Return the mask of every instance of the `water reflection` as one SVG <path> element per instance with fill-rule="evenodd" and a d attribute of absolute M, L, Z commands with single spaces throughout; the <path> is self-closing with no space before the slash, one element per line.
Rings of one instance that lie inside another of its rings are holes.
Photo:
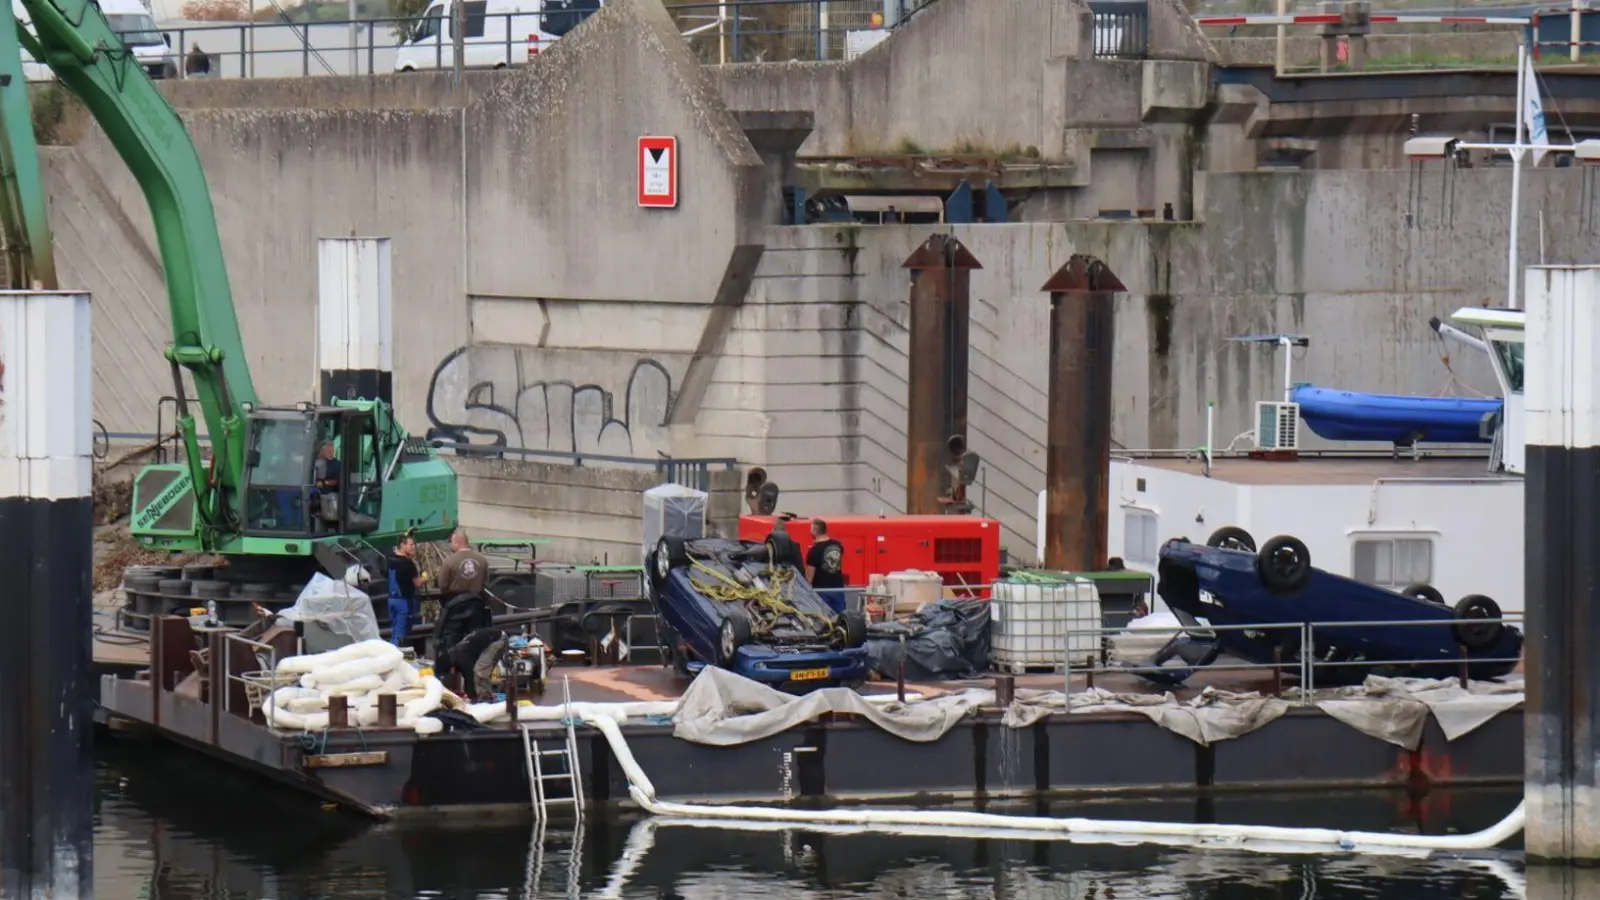
<path fill-rule="evenodd" d="M 526 824 L 449 820 L 408 825 L 372 825 L 233 772 L 209 760 L 159 744 L 112 744 L 100 749 L 96 855 L 96 896 L 102 900 L 286 900 L 304 898 L 481 898 L 582 897 L 600 900 L 803 900 L 827 898 L 911 898 L 931 900 L 1351 900 L 1370 898 L 1417 900 L 1573 900 L 1600 897 L 1600 879 L 1533 871 L 1523 884 L 1521 866 L 1498 861 L 1275 857 L 1252 853 L 878 835 L 838 835 L 792 830 L 743 832 L 630 818 L 592 820 L 577 832 L 555 825 L 541 833 Z M 1439 832 L 1477 830 L 1501 818 L 1517 801 L 1514 791 L 1479 791 L 1436 799 L 1421 817 L 1417 803 L 1382 795 L 1221 798 L 1201 805 L 1193 801 L 1076 803 L 1055 813 L 1107 817 L 1393 828 Z"/>

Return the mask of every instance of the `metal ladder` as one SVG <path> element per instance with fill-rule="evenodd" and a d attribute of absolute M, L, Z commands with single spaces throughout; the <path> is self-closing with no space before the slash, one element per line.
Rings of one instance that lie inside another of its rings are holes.
<path fill-rule="evenodd" d="M 573 806 L 575 819 L 582 821 L 583 798 L 574 720 L 571 710 L 570 687 L 568 680 L 563 677 L 563 717 L 566 727 L 564 746 L 559 749 L 542 749 L 537 741 L 532 738 L 530 725 L 525 724 L 520 727 L 526 757 L 531 799 L 537 822 L 548 820 L 549 805 L 569 803 Z M 552 798 L 546 797 L 545 782 L 562 780 L 569 782 L 570 792 L 568 797 Z M 546 774 L 543 761 L 555 757 L 562 761 L 562 771 Z"/>

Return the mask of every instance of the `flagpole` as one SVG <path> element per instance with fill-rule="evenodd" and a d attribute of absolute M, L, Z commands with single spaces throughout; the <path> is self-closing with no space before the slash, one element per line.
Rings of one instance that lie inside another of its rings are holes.
<path fill-rule="evenodd" d="M 1527 50 L 1524 40 L 1519 39 L 1518 47 L 1516 92 L 1515 137 L 1511 152 L 1513 164 L 1508 257 L 1508 309 L 1518 309 L 1518 227 L 1520 215 L 1520 186 L 1521 166 L 1524 149 L 1524 114 L 1526 110 Z"/>

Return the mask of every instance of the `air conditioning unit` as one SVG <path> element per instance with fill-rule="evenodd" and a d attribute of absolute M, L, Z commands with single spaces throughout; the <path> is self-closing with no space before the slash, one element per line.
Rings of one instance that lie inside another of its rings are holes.
<path fill-rule="evenodd" d="M 1291 402 L 1269 402 L 1263 401 L 1256 404 L 1256 444 L 1259 449 L 1277 451 L 1296 451 L 1298 447 L 1299 405 Z"/>

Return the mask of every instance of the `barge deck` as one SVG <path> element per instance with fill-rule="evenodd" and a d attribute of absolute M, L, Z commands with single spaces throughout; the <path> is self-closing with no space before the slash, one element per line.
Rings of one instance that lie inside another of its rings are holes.
<path fill-rule="evenodd" d="M 1075 677 L 1067 706 L 1039 714 L 1020 727 L 990 701 L 933 741 L 909 741 L 858 717 L 831 714 L 768 736 L 729 746 L 683 740 L 670 720 L 629 720 L 622 725 L 626 742 L 663 799 L 718 803 L 916 803 L 973 799 L 1097 795 L 1174 795 L 1298 789 L 1391 788 L 1421 796 L 1436 788 L 1520 784 L 1524 765 L 1520 692 L 1464 729 L 1435 715 L 1421 716 L 1409 740 L 1358 728 L 1361 704 L 1384 701 L 1349 697 L 1334 703 L 1289 704 L 1267 697 L 1273 680 L 1258 673 L 1203 673 L 1169 699 L 1192 711 L 1242 691 L 1244 704 L 1279 704 L 1258 723 L 1225 736 L 1192 737 L 1137 706 L 1160 702 L 1131 675 L 1099 675 L 1094 690 L 1126 701 L 1088 710 L 1075 701 L 1091 696 L 1087 684 Z M 565 728 L 556 722 L 492 723 L 480 729 L 420 736 L 409 728 L 342 728 L 309 733 L 272 730 L 248 704 L 240 674 L 255 662 L 229 661 L 224 632 L 203 633 L 210 656 L 191 654 L 197 636 L 183 618 L 162 618 L 153 629 L 144 668 L 135 678 L 101 675 L 101 707 L 117 725 L 141 728 L 327 801 L 380 818 L 459 813 L 532 814 L 522 727 L 537 741 L 564 739 Z M 656 666 L 556 666 L 551 678 L 566 678 L 574 702 L 674 701 L 686 683 Z M 582 789 L 589 804 L 628 804 L 628 782 L 609 745 L 594 728 L 579 728 L 577 738 Z M 1020 676 L 1015 681 L 1017 694 L 1063 690 L 1060 674 Z M 906 689 L 931 700 L 988 683 L 908 684 Z M 870 683 L 862 694 L 895 694 L 894 684 Z M 213 703 L 209 684 L 229 685 Z M 196 661 L 209 668 L 194 678 Z"/>

